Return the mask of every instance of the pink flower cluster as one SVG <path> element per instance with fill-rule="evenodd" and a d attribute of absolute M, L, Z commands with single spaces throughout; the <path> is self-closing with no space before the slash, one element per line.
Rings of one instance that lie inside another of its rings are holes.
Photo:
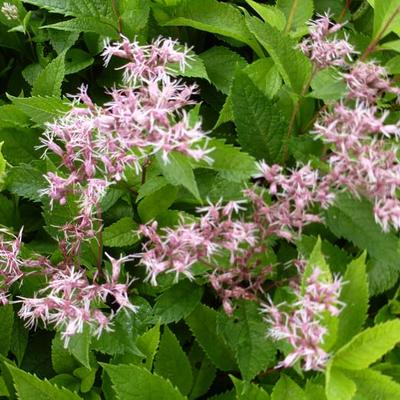
<path fill-rule="evenodd" d="M 85 270 L 72 267 L 60 268 L 53 268 L 47 277 L 48 281 L 47 287 L 40 290 L 35 298 L 23 298 L 17 302 L 23 303 L 18 315 L 26 320 L 28 328 L 35 328 L 40 320 L 44 325 L 51 324 L 60 329 L 66 348 L 71 337 L 83 332 L 84 326 L 88 325 L 92 330 L 92 334 L 98 337 L 105 331 L 112 331 L 112 320 L 115 316 L 114 312 L 106 314 L 94 305 L 103 303 L 112 298 L 113 308 L 117 308 L 118 312 L 123 309 L 136 312 L 137 307 L 132 305 L 128 297 L 128 290 L 129 282 L 123 284 L 118 282 L 122 263 L 128 261 L 129 257 L 121 258 L 117 260 L 109 256 L 112 266 L 112 274 L 105 274 L 105 283 L 99 284 L 95 282 L 89 283 Z"/>
<path fill-rule="evenodd" d="M 347 41 L 347 38 L 341 39 L 334 38 L 329 40 L 328 37 L 340 30 L 343 26 L 343 24 L 334 24 L 330 19 L 329 13 L 324 15 L 320 15 L 316 20 L 309 22 L 309 37 L 303 40 L 299 45 L 300 50 L 311 59 L 317 69 L 321 69 L 333 66 L 343 67 L 347 65 L 347 60 L 351 60 L 351 55 L 355 53 L 353 46 Z"/>
<path fill-rule="evenodd" d="M 324 325 L 324 319 L 328 315 L 334 317 L 338 316 L 344 304 L 338 301 L 342 284 L 341 279 L 335 278 L 332 283 L 322 280 L 320 268 L 315 267 L 312 273 L 306 280 L 304 286 L 295 288 L 294 292 L 296 299 L 292 304 L 283 303 L 277 306 L 272 303 L 263 305 L 263 311 L 267 314 L 266 321 L 270 324 L 269 335 L 277 340 L 285 340 L 291 345 L 292 349 L 285 359 L 278 364 L 275 368 L 287 368 L 292 366 L 299 360 L 303 361 L 302 369 L 307 370 L 322 370 L 328 361 L 329 355 L 323 348 L 324 337 L 327 333 L 327 329 Z"/>
<path fill-rule="evenodd" d="M 107 44 L 103 56 L 107 65 L 113 55 L 129 61 L 122 67 L 124 71 L 124 86 L 109 90 L 110 100 L 101 107 L 94 104 L 87 92 L 87 87 L 82 86 L 79 94 L 75 95 L 72 109 L 63 117 L 48 125 L 42 141 L 43 147 L 60 157 L 60 172 L 50 172 L 45 176 L 50 186 L 41 193 L 50 196 L 51 205 L 55 200 L 62 205 L 66 203 L 69 195 L 78 196 L 79 214 L 74 222 L 63 228 L 67 242 L 72 242 L 75 254 L 80 251 L 80 241 L 95 237 L 100 226 L 98 205 L 107 188 L 112 184 L 124 178 L 125 171 L 129 168 L 138 174 L 151 155 L 161 151 L 163 160 L 167 163 L 170 152 L 178 152 L 198 160 L 202 159 L 211 162 L 207 154 L 212 150 L 207 148 L 207 137 L 200 127 L 200 122 L 191 123 L 183 107 L 196 103 L 190 98 L 197 90 L 194 85 L 188 86 L 170 75 L 169 64 L 178 63 L 184 68 L 188 59 L 188 49 L 179 50 L 177 42 L 167 39 L 158 39 L 148 46 L 141 46 L 136 42 L 130 42 L 124 37 L 120 43 Z"/>

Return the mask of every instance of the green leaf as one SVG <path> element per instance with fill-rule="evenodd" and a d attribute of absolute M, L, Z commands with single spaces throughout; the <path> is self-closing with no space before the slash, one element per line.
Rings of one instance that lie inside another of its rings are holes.
<path fill-rule="evenodd" d="M 175 74 L 179 76 L 189 77 L 194 78 L 202 78 L 210 82 L 207 72 L 206 68 L 203 61 L 201 57 L 196 54 L 192 51 L 189 51 L 188 55 L 190 56 L 190 60 L 184 70 L 181 69 L 179 63 L 172 64 L 168 66 L 169 70 Z"/>
<path fill-rule="evenodd" d="M 177 322 L 183 318 L 187 317 L 195 308 L 200 302 L 203 292 L 203 288 L 186 279 L 179 282 L 164 292 L 157 298 L 154 308 L 155 319 L 160 320 L 161 323 L 168 324 L 172 322 Z M 185 302 L 181 300 L 185 298 Z"/>
<path fill-rule="evenodd" d="M 307 400 L 304 391 L 291 379 L 287 375 L 282 374 L 279 380 L 274 387 L 272 393 L 271 400 L 287 400 L 291 399 L 302 400 Z"/>
<path fill-rule="evenodd" d="M 54 337 L 52 341 L 51 348 L 51 356 L 52 366 L 54 370 L 57 374 L 70 373 L 77 368 L 79 364 L 75 358 L 71 354 L 64 346 L 64 344 L 60 336 L 60 333 L 57 333 Z"/>
<path fill-rule="evenodd" d="M 132 245 L 141 239 L 137 233 L 138 225 L 134 222 L 132 218 L 128 217 L 124 217 L 111 225 L 106 227 L 103 232 L 103 245 L 110 247 L 119 247 L 128 246 Z"/>
<path fill-rule="evenodd" d="M 44 70 L 40 72 L 32 87 L 32 96 L 50 96 L 61 97 L 61 86 L 64 78 L 65 72 L 65 53 L 61 53 L 44 68 Z"/>
<path fill-rule="evenodd" d="M 240 381 L 240 380 L 232 376 L 230 376 L 234 384 L 236 391 L 236 400 L 245 400 L 249 399 L 254 400 L 270 400 L 270 397 L 267 392 L 258 386 L 252 383 Z"/>
<path fill-rule="evenodd" d="M 42 97 L 40 96 L 24 98 L 8 96 L 15 105 L 28 116 L 30 117 L 30 119 L 42 127 L 46 122 L 51 122 L 55 119 L 58 118 L 67 112 L 70 108 L 67 101 L 56 97 Z"/>
<path fill-rule="evenodd" d="M 90 363 L 89 359 L 91 338 L 90 328 L 86 325 L 82 333 L 76 334 L 70 338 L 68 345 L 68 351 L 86 368 L 90 369 Z"/>
<path fill-rule="evenodd" d="M 189 159 L 185 156 L 176 152 L 169 154 L 167 162 L 164 162 L 160 153 L 157 153 L 157 157 L 158 163 L 163 174 L 167 181 L 173 185 L 176 186 L 182 185 L 192 193 L 195 198 L 201 201 L 200 196 L 194 174 Z"/>
<path fill-rule="evenodd" d="M 185 398 L 177 389 L 173 387 L 171 383 L 158 375 L 152 374 L 146 369 L 132 365 L 113 365 L 101 364 L 111 379 L 115 391 L 119 399 L 152 400 L 158 399 L 169 400 L 184 400 Z"/>
<path fill-rule="evenodd" d="M 320 99 L 326 102 L 338 100 L 344 96 L 347 88 L 345 83 L 338 73 L 336 69 L 332 68 L 327 68 L 318 72 L 314 77 L 311 83 L 311 86 L 313 90 L 309 95 L 315 98 Z"/>
<path fill-rule="evenodd" d="M 286 19 L 285 15 L 278 7 L 274 6 L 266 5 L 258 3 L 252 0 L 246 0 L 247 4 L 249 4 L 263 19 L 267 23 L 281 31 L 285 28 L 286 23 Z"/>
<path fill-rule="evenodd" d="M 283 12 L 287 19 L 287 23 L 285 29 L 286 31 L 295 30 L 304 26 L 306 22 L 312 18 L 314 9 L 313 0 L 277 0 L 276 5 Z"/>
<path fill-rule="evenodd" d="M 154 372 L 161 376 L 170 380 L 172 384 L 178 388 L 182 394 L 186 395 L 189 394 L 193 382 L 193 378 L 191 366 L 187 356 L 181 346 L 175 335 L 165 326 L 163 334 L 160 343 L 158 352 L 155 361 Z"/>
<path fill-rule="evenodd" d="M 7 227 L 12 228 L 10 227 L 15 227 L 17 221 L 15 205 L 13 201 L 4 195 L 0 193 L 0 224 Z"/>
<path fill-rule="evenodd" d="M 138 195 L 136 201 L 138 202 L 142 199 L 148 196 L 161 189 L 165 186 L 168 185 L 168 181 L 162 176 L 157 176 L 147 179 L 146 182 L 139 188 L 138 192 Z"/>
<path fill-rule="evenodd" d="M 230 349 L 225 342 L 217 332 L 217 324 L 218 312 L 200 303 L 185 320 L 200 346 L 201 346 L 210 359 L 216 366 L 218 368 L 224 371 L 234 370 L 236 365 Z"/>
<path fill-rule="evenodd" d="M 218 319 L 218 331 L 220 331 L 234 353 L 242 376 L 244 380 L 250 381 L 260 372 L 265 370 L 275 362 L 276 348 L 273 342 L 267 337 L 265 324 L 259 311 L 259 307 L 255 302 L 244 301 L 239 304 L 232 317 L 222 316 Z"/>
<path fill-rule="evenodd" d="M 396 382 L 390 377 L 382 374 L 376 370 L 366 369 L 367 370 L 355 371 L 346 371 L 346 374 L 356 383 L 357 391 L 354 400 L 400 400 L 400 384 Z"/>
<path fill-rule="evenodd" d="M 139 350 L 146 356 L 146 360 L 145 364 L 147 369 L 152 370 L 153 361 L 159 345 L 160 341 L 160 325 L 156 323 L 156 325 L 140 336 L 138 338 L 136 342 Z"/>
<path fill-rule="evenodd" d="M 11 304 L 7 304 L 0 307 L 0 327 L 1 325 L 0 334 L 0 354 L 7 356 L 8 353 L 11 347 L 12 336 L 14 319 L 14 313 L 13 308 Z"/>
<path fill-rule="evenodd" d="M 327 400 L 351 400 L 356 392 L 356 385 L 351 379 L 346 376 L 344 372 L 337 368 L 333 368 L 329 365 L 327 370 L 326 377 L 326 387 L 325 389 Z"/>
<path fill-rule="evenodd" d="M 349 264 L 347 268 L 346 273 L 343 278 L 344 284 L 341 292 L 340 299 L 345 305 L 339 316 L 339 323 L 337 336 L 337 340 L 335 344 L 337 348 L 341 347 L 360 331 L 367 317 L 368 305 L 368 285 L 365 262 L 366 254 L 364 254 Z"/>
<path fill-rule="evenodd" d="M 232 88 L 232 106 L 234 118 L 238 134 L 238 140 L 244 151 L 248 152 L 258 159 L 264 159 L 270 163 L 276 162 L 280 157 L 282 149 L 284 136 L 287 130 L 288 123 L 284 118 L 275 104 L 257 88 L 251 79 L 245 73 L 238 70 L 235 77 Z"/>
<path fill-rule="evenodd" d="M 53 29 L 49 29 L 48 32 L 50 42 L 55 51 L 59 54 L 70 49 L 75 43 L 79 37 L 79 32 L 60 31 Z"/>
<path fill-rule="evenodd" d="M 43 176 L 43 173 L 32 165 L 28 164 L 20 164 L 20 165 L 13 167 L 8 171 L 7 178 L 6 182 L 7 188 L 10 192 L 19 196 L 29 199 L 33 201 L 41 201 L 40 190 L 47 187 L 47 183 Z"/>
<path fill-rule="evenodd" d="M 10 350 L 15 356 L 17 360 L 18 365 L 20 365 L 23 359 L 28 342 L 28 337 L 29 333 L 28 329 L 24 326 L 24 321 L 19 318 L 14 318 L 13 328 L 11 340 Z"/>
<path fill-rule="evenodd" d="M 326 220 L 329 229 L 338 237 L 342 237 L 352 242 L 362 250 L 366 249 L 368 253 L 375 261 L 374 268 L 369 271 L 369 284 L 370 294 L 376 294 L 386 290 L 395 284 L 399 276 L 400 270 L 400 243 L 398 238 L 392 233 L 384 233 L 379 225 L 375 222 L 371 203 L 364 199 L 357 200 L 343 194 L 338 196 L 334 205 L 330 207 L 327 213 Z"/>
<path fill-rule="evenodd" d="M 209 78 L 218 90 L 225 94 L 228 94 L 232 83 L 236 68 L 242 68 L 246 67 L 247 63 L 245 59 L 237 53 L 223 46 L 214 46 L 199 55 L 203 61 Z"/>
<path fill-rule="evenodd" d="M 118 32 L 116 28 L 112 25 L 110 21 L 104 18 L 93 17 L 87 16 L 83 16 L 44 26 L 43 28 L 47 28 L 51 30 L 58 30 L 62 31 L 79 33 L 82 32 L 91 32 L 106 36 L 114 39 L 118 39 Z"/>
<path fill-rule="evenodd" d="M 4 142 L 2 146 L 2 153 L 5 159 L 10 163 L 14 165 L 22 163 L 28 163 L 38 158 L 40 153 L 34 148 L 39 144 L 39 133 L 35 130 L 27 128 L 12 127 L 0 129 L 0 142 Z"/>
<path fill-rule="evenodd" d="M 65 59 L 65 74 L 71 74 L 76 73 L 84 69 L 93 64 L 94 58 L 88 53 L 80 49 L 74 49 L 69 50 L 66 54 Z"/>
<path fill-rule="evenodd" d="M 396 345 L 400 340 L 400 320 L 393 320 L 374 326 L 363 331 L 356 336 L 348 343 L 337 352 L 333 358 L 333 366 L 354 370 L 359 370 L 367 368 L 371 364 L 379 359 Z"/>
<path fill-rule="evenodd" d="M 145 29 L 148 22 L 150 11 L 150 3 L 146 0 L 124 0 L 120 2 L 120 10 L 122 25 L 123 34 L 131 38 L 132 38 L 141 31 Z"/>
<path fill-rule="evenodd" d="M 65 16 L 91 16 L 100 18 L 100 17 L 108 15 L 112 15 L 112 6 L 110 2 L 101 0 L 22 0 L 23 2 L 35 5 L 39 7 L 44 8 L 50 11 L 50 12 L 62 14 Z"/>
<path fill-rule="evenodd" d="M 290 38 L 282 34 L 279 30 L 264 23 L 254 17 L 247 18 L 247 24 L 250 30 L 268 52 L 274 61 L 282 76 L 285 83 L 291 87 L 297 94 L 301 93 L 306 83 L 309 79 L 311 72 L 311 64 L 304 54 L 295 48 L 297 44 Z"/>
<path fill-rule="evenodd" d="M 388 34 L 393 30 L 395 30 L 397 34 L 400 27 L 400 5 L 398 0 L 388 0 L 384 2 L 380 1 L 374 2 L 374 15 L 373 36 L 374 38 L 378 37 L 381 39 Z"/>
<path fill-rule="evenodd" d="M 10 364 L 6 364 L 12 376 L 19 400 L 33 400 L 31 399 L 40 400 L 82 400 L 79 396 L 72 392 L 64 388 L 58 388 L 46 380 L 41 380 L 35 376 L 16 368 Z"/>
<path fill-rule="evenodd" d="M 189 26 L 194 28 L 200 30 L 229 37 L 247 44 L 259 55 L 262 56 L 261 50 L 246 26 L 244 17 L 240 11 L 230 4 L 218 2 L 217 0 L 181 0 L 175 9 L 173 16 L 165 25 L 174 26 Z"/>

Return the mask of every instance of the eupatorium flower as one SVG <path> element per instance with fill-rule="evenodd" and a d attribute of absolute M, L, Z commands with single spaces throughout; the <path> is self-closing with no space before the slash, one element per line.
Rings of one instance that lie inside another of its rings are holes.
<path fill-rule="evenodd" d="M 343 26 L 343 24 L 336 24 L 331 21 L 328 13 L 324 15 L 319 15 L 317 19 L 309 22 L 309 37 L 303 40 L 299 45 L 300 50 L 309 57 L 317 69 L 321 69 L 333 66 L 345 67 L 349 61 L 351 61 L 351 55 L 355 53 L 353 46 L 345 39 L 330 38 L 328 37 L 340 30 Z"/>
<path fill-rule="evenodd" d="M 339 299 L 342 283 L 341 278 L 335 278 L 332 283 L 321 280 L 321 270 L 316 266 L 311 275 L 307 278 L 303 287 L 299 286 L 295 288 L 294 293 L 296 300 L 291 304 L 282 303 L 276 307 L 271 301 L 263 306 L 263 312 L 267 314 L 266 320 L 270 327 L 268 333 L 271 337 L 277 340 L 285 340 L 291 345 L 292 349 L 282 362 L 278 364 L 275 368 L 287 368 L 293 366 L 298 360 L 302 360 L 302 369 L 307 370 L 322 370 L 326 364 L 329 356 L 323 348 L 324 338 L 328 330 L 324 325 L 324 319 L 328 315 L 332 317 L 338 316 L 343 306 Z"/>

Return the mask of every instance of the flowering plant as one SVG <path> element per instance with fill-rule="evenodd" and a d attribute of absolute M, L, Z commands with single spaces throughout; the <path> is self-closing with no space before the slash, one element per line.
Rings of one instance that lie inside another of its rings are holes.
<path fill-rule="evenodd" d="M 0 5 L 0 48 L 11 62 L 3 67 L 0 79 L 5 91 L 0 108 L 0 285 L 1 354 L 0 395 L 7 398 L 98 399 L 281 399 L 286 398 L 340 400 L 400 398 L 400 384 L 397 368 L 400 329 L 398 302 L 400 205 L 399 192 L 400 178 L 397 65 L 400 1 L 348 1 L 278 0 L 269 2 L 204 0 L 86 0 L 78 5 L 75 1 L 11 0 Z"/>

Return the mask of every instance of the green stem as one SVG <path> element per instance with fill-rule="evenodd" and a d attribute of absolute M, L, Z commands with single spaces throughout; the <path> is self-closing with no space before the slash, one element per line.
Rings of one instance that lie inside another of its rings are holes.
<path fill-rule="evenodd" d="M 284 33 L 288 33 L 290 31 L 292 23 L 294 18 L 295 12 L 298 6 L 298 0 L 293 0 L 290 11 L 288 17 L 286 25 L 284 31 Z"/>

